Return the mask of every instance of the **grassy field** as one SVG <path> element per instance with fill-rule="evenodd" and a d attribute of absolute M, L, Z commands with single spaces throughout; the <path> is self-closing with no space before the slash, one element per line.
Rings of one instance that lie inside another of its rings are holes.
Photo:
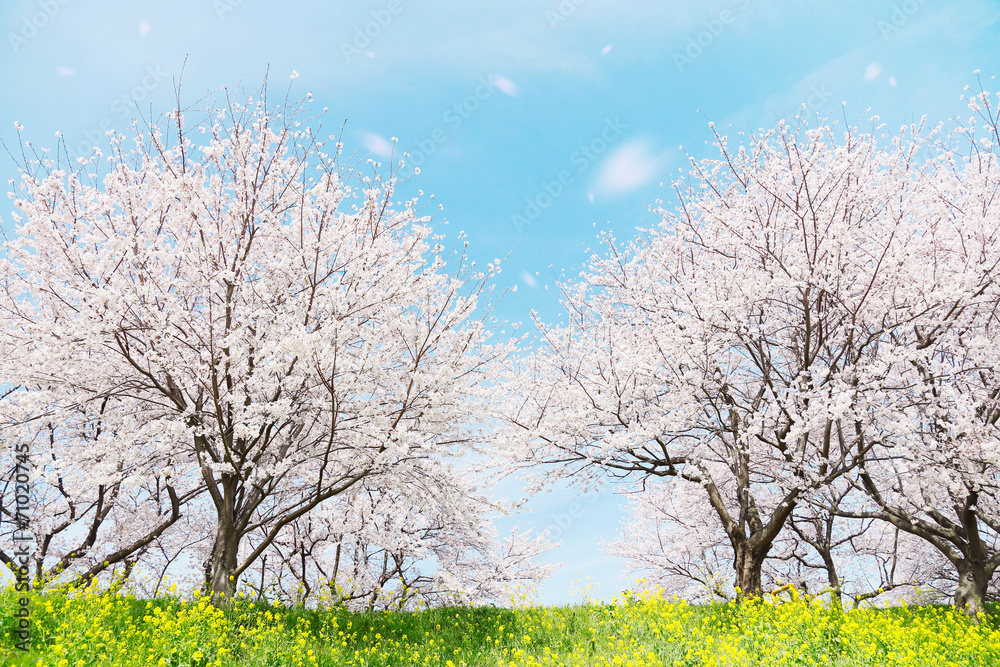
<path fill-rule="evenodd" d="M 10 589 L 0 594 L 4 640 L 2 664 L 55 667 L 110 666 L 277 666 L 348 665 L 352 666 L 593 665 L 889 665 L 1000 666 L 1000 610 L 994 607 L 975 625 L 946 607 L 905 607 L 841 612 L 829 609 L 816 600 L 782 599 L 740 605 L 726 604 L 699 606 L 655 596 L 618 598 L 612 604 L 586 604 L 566 607 L 488 608 L 444 608 L 412 613 L 389 612 L 355 613 L 337 609 L 319 611 L 237 601 L 226 611 L 216 610 L 206 602 L 167 597 L 149 600 L 107 593 L 48 594 L 31 597 L 30 608 L 35 650 L 27 654 L 14 648 L 16 598 Z"/>

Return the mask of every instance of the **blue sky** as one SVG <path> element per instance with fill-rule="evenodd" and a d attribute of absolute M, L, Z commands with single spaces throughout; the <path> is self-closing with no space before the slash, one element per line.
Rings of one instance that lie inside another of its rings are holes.
<path fill-rule="evenodd" d="M 183 92 L 190 100 L 240 80 L 255 88 L 270 65 L 271 81 L 282 86 L 295 69 L 294 93 L 313 92 L 317 107 L 329 107 L 328 128 L 347 120 L 346 148 L 383 157 L 391 136 L 421 169 L 406 185 L 436 196 L 450 237 L 466 230 L 473 257 L 482 263 L 507 256 L 500 287 L 519 286 L 500 306 L 500 317 L 525 322 L 534 308 L 551 321 L 559 314 L 551 277 L 581 267 L 598 226 L 609 224 L 621 238 L 654 220 L 648 206 L 671 196 L 669 185 L 688 155 L 708 156 L 709 120 L 730 133 L 770 126 L 801 111 L 842 114 L 859 121 L 876 112 L 892 129 L 925 115 L 934 123 L 966 110 L 959 99 L 964 86 L 1000 73 L 1000 1 L 879 0 L 820 3 L 797 0 L 712 0 L 704 2 L 621 0 L 508 0 L 501 2 L 416 1 L 204 0 L 148 1 L 8 0 L 0 7 L 0 139 L 15 140 L 14 121 L 24 124 L 24 138 L 51 147 L 58 129 L 72 148 L 110 128 L 126 130 L 136 103 L 157 115 L 171 108 L 174 78 L 187 57 Z M 516 519 L 523 526 L 559 528 L 563 544 L 551 557 L 566 564 L 542 591 L 544 602 L 569 602 L 572 581 L 591 577 L 605 596 L 625 586 L 619 562 L 599 552 L 597 540 L 615 538 L 622 499 L 606 493 L 594 499 L 561 489 L 537 498 L 532 513 Z M 16 176 L 12 161 L 0 154 L 0 178 Z M 0 212 L 5 228 L 11 220 L 5 206 Z"/>

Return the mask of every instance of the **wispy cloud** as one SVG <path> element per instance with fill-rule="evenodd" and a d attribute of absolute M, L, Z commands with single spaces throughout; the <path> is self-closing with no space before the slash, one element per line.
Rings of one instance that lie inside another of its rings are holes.
<path fill-rule="evenodd" d="M 493 74 L 489 77 L 491 83 L 498 89 L 509 96 L 516 96 L 518 93 L 518 88 L 516 84 L 506 77 L 499 75 Z"/>
<path fill-rule="evenodd" d="M 381 136 L 371 132 L 365 132 L 363 135 L 363 145 L 371 152 L 381 157 L 388 157 L 392 154 L 393 146 L 390 141 Z"/>
<path fill-rule="evenodd" d="M 666 153 L 656 154 L 649 143 L 643 140 L 634 140 L 611 154 L 605 161 L 598 173 L 594 190 L 597 194 L 615 196 L 630 193 L 650 183 L 662 173 L 666 164 Z"/>
<path fill-rule="evenodd" d="M 880 75 L 882 71 L 882 67 L 876 62 L 872 62 L 866 67 L 864 75 L 864 81 L 870 81 L 876 78 Z"/>

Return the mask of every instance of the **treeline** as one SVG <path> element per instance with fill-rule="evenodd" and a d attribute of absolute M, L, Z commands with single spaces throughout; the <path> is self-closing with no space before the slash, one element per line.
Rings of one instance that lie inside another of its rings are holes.
<path fill-rule="evenodd" d="M 579 277 L 561 283 L 566 324 L 536 323 L 530 336 L 492 318 L 498 260 L 478 270 L 462 244 L 450 248 L 417 199 L 397 200 L 401 168 L 343 155 L 340 138 L 327 136 L 302 102 L 269 104 L 266 86 L 238 101 L 175 112 L 71 168 L 46 153 L 25 158 L 15 200 L 17 230 L 0 265 L 0 421 L 7 471 L 15 468 L 15 445 L 31 451 L 33 554 L 25 566 L 4 545 L 0 560 L 41 586 L 123 577 L 153 595 L 177 572 L 194 568 L 218 605 L 238 589 L 305 602 L 321 594 L 360 609 L 501 600 L 552 571 L 537 559 L 550 546 L 544 535 L 496 535 L 489 517 L 506 508 L 490 499 L 490 484 L 502 474 L 528 473 L 541 486 L 565 478 L 587 487 L 609 482 L 632 498 L 630 522 L 614 547 L 655 585 L 690 595 L 745 598 L 787 581 L 863 601 L 897 590 L 933 589 L 971 612 L 981 610 L 1000 560 L 998 314 L 1000 310 L 1000 119 L 996 97 L 982 90 L 953 128 L 911 125 L 893 134 L 875 120 L 866 128 L 805 117 L 731 141 L 713 128 L 719 157 L 695 161 L 675 185 L 676 203 L 657 208 L 660 224 L 623 243 L 609 231 Z M 17 533 L 9 474 L 2 507 L 6 537 Z"/>

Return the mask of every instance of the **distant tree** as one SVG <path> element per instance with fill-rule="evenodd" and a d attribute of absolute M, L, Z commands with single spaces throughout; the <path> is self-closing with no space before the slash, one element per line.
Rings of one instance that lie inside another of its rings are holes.
<path fill-rule="evenodd" d="M 645 588 L 652 590 L 662 589 L 667 595 L 677 595 L 689 600 L 713 601 L 734 599 L 733 551 L 701 486 L 684 480 L 669 483 L 650 481 L 643 488 L 625 494 L 628 499 L 627 513 L 619 537 L 608 545 L 607 552 L 626 560 L 626 567 L 645 581 Z M 766 569 L 762 573 L 762 587 L 772 584 Z"/>
<path fill-rule="evenodd" d="M 0 511 L 0 534 L 11 537 L 0 551 L 0 561 L 12 570 L 20 566 L 8 546 L 25 547 L 24 539 L 30 535 L 30 585 L 42 587 L 55 583 L 87 585 L 103 575 L 114 575 L 120 582 L 128 579 L 139 559 L 180 519 L 183 506 L 205 489 L 200 479 L 159 473 L 166 461 L 149 445 L 149 438 L 134 423 L 120 422 L 110 400 L 96 405 L 85 405 L 50 416 L 59 422 L 26 420 L 20 428 L 6 428 L 7 442 L 20 444 L 27 454 L 30 492 L 27 516 L 29 523 L 24 530 L 17 521 L 13 489 L 15 462 L 13 445 L 0 450 L 0 466 L 9 473 L 4 478 Z M 102 446 L 116 437 L 127 437 L 132 444 L 131 452 Z M 28 398 L 29 392 L 20 392 L 17 398 Z"/>
<path fill-rule="evenodd" d="M 427 479 L 421 489 L 358 486 L 324 506 L 322 511 L 302 518 L 289 525 L 266 552 L 267 564 L 259 561 L 246 583 L 262 594 L 275 590 L 280 597 L 305 603 L 311 598 L 358 609 L 405 609 L 446 604 L 510 604 L 511 597 L 526 593 L 552 572 L 554 566 L 537 563 L 535 558 L 550 547 L 544 535 L 535 537 L 516 531 L 502 540 L 488 517 L 500 509 L 472 488 L 452 478 L 454 472 L 441 469 L 439 479 Z"/>
<path fill-rule="evenodd" d="M 926 600 L 929 594 L 937 602 L 954 583 L 948 581 L 949 562 L 927 542 L 878 519 L 848 519 L 831 512 L 828 506 L 804 501 L 798 505 L 762 566 L 762 587 L 765 592 L 779 590 L 788 583 L 811 595 L 829 596 L 831 604 L 840 608 L 844 597 L 855 607 L 878 600 Z M 628 493 L 628 511 L 619 538 L 608 546 L 609 553 L 626 559 L 628 568 L 643 578 L 645 587 L 690 599 L 734 599 L 733 550 L 700 486 L 682 481 L 650 482 L 643 489 Z M 849 507 L 842 494 L 846 485 L 842 484 L 835 508 Z"/>
<path fill-rule="evenodd" d="M 449 256 L 413 199 L 395 203 L 396 171 L 383 180 L 374 162 L 355 168 L 341 163 L 340 144 L 307 124 L 300 103 L 269 104 L 265 89 L 198 113 L 178 110 L 127 140 L 114 134 L 105 172 L 98 174 L 100 151 L 77 171 L 66 171 L 47 158 L 25 165 L 16 201 L 18 229 L 0 265 L 0 335 L 12 355 L 0 361 L 0 385 L 20 388 L 5 399 L 8 432 L 107 403 L 118 429 L 73 443 L 83 481 L 95 485 L 118 478 L 100 465 L 108 456 L 147 459 L 149 475 L 198 476 L 216 516 L 206 566 L 206 580 L 216 604 L 231 596 L 239 579 L 290 525 L 365 481 L 371 488 L 419 485 L 438 461 L 487 443 L 494 363 L 510 354 L 515 343 L 494 343 L 485 296 L 498 264 L 478 272 L 462 250 Z"/>
<path fill-rule="evenodd" d="M 840 514 L 849 508 L 862 506 L 864 502 L 851 492 L 850 484 L 838 484 L 821 492 L 820 496 L 798 506 L 768 563 L 777 576 L 809 592 L 830 595 L 832 604 L 842 606 L 841 598 L 847 598 L 855 608 L 864 602 L 895 600 L 941 600 L 951 586 L 946 577 L 951 565 L 934 547 L 918 537 L 901 531 L 890 523 L 874 519 L 849 519 Z"/>

